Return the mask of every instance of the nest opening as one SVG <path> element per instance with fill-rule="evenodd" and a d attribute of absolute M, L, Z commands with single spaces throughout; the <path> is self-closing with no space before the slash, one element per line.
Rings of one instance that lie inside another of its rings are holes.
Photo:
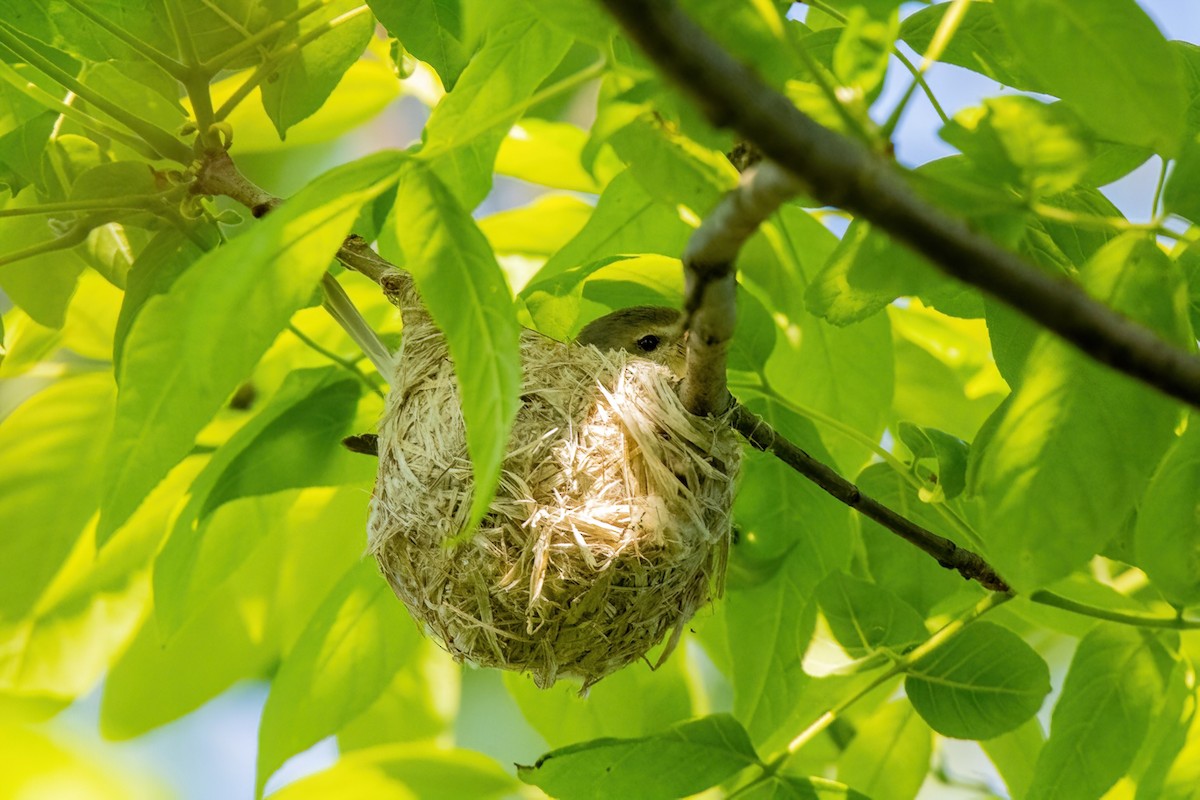
<path fill-rule="evenodd" d="M 456 658 L 482 665 L 530 672 L 539 686 L 548 687 L 561 677 L 576 676 L 587 686 L 639 658 L 672 631 L 665 658 L 688 619 L 722 589 L 731 533 L 730 512 L 741 447 L 725 420 L 693 417 L 683 408 L 675 392 L 676 380 L 668 368 L 628 353 L 560 343 L 529 331 L 522 334 L 523 394 L 496 494 L 483 521 L 468 541 L 447 547 L 468 521 L 473 481 L 455 378 L 443 336 L 430 322 L 407 325 L 379 437 L 379 471 L 371 508 L 368 545 L 393 589 L 417 620 Z"/>

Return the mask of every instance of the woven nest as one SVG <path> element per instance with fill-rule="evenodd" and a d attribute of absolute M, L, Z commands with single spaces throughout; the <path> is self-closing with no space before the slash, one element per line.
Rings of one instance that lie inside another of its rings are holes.
<path fill-rule="evenodd" d="M 453 370 L 442 335 L 429 322 L 408 323 L 379 437 L 379 469 L 369 525 L 369 547 L 398 597 L 454 657 L 481 665 L 529 672 L 543 689 L 565 675 L 582 678 L 584 687 L 636 660 L 673 631 L 662 658 L 671 651 L 685 622 L 722 588 L 731 531 L 729 513 L 740 456 L 740 446 L 725 421 L 692 417 L 676 398 L 674 375 L 666 367 L 626 353 L 560 343 L 527 331 L 521 341 L 524 375 L 522 402 L 509 442 L 498 491 L 482 524 L 466 542 L 448 545 L 467 523 L 474 482 Z"/>

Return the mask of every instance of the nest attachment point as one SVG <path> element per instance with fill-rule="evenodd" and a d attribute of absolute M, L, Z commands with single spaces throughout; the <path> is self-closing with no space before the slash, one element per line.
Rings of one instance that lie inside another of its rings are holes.
<path fill-rule="evenodd" d="M 667 367 L 626 353 L 557 342 L 529 331 L 521 336 L 524 379 L 521 407 L 510 438 L 498 491 L 480 527 L 468 541 L 447 546 L 466 525 L 474 485 L 454 373 L 442 335 L 428 320 L 407 324 L 392 389 L 379 433 L 379 469 L 369 520 L 369 547 L 399 599 L 451 654 L 479 665 L 530 672 L 543 689 L 565 675 L 582 678 L 585 687 L 641 657 L 670 633 L 664 659 L 691 616 L 722 590 L 731 530 L 729 513 L 740 456 L 740 444 L 724 420 L 695 418 L 682 407 L 675 391 L 676 379 Z"/>

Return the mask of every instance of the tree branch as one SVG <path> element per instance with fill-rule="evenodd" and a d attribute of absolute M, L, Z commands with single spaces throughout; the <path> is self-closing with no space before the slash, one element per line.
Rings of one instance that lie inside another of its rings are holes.
<path fill-rule="evenodd" d="M 807 192 L 825 204 L 842 207 L 871 222 L 930 261 L 948 275 L 986 291 L 1069 342 L 1091 357 L 1200 409 L 1200 360 L 1092 298 L 1077 284 L 1048 275 L 913 193 L 892 163 L 871 153 L 857 142 L 823 128 L 720 47 L 670 0 L 599 0 L 659 67 L 686 90 L 714 124 L 735 129 L 770 157 L 802 179 Z"/>
<path fill-rule="evenodd" d="M 755 448 L 774 455 L 838 500 L 908 541 L 936 559 L 942 567 L 958 571 L 965 579 L 977 581 L 986 588 L 1001 592 L 1009 592 L 1010 588 L 988 563 L 978 555 L 957 545 L 953 542 L 929 531 L 864 494 L 856 486 L 779 434 L 763 419 L 739 404 L 734 409 L 730 423 Z"/>
<path fill-rule="evenodd" d="M 733 262 L 742 245 L 782 203 L 800 191 L 800 184 L 789 174 L 769 161 L 745 170 L 738 188 L 728 193 L 690 238 L 683 259 L 685 270 L 684 329 L 688 331 L 685 379 L 680 388 L 680 400 L 691 413 L 702 416 L 721 413 L 733 402 L 726 387 L 726 354 L 735 329 L 736 315 L 736 283 Z"/>

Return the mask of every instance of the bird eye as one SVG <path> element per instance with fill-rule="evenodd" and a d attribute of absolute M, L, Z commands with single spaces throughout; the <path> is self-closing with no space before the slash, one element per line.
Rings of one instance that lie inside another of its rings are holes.
<path fill-rule="evenodd" d="M 657 335 L 649 334 L 638 339 L 636 342 L 637 347 L 644 352 L 652 352 L 658 347 L 660 340 Z"/>

